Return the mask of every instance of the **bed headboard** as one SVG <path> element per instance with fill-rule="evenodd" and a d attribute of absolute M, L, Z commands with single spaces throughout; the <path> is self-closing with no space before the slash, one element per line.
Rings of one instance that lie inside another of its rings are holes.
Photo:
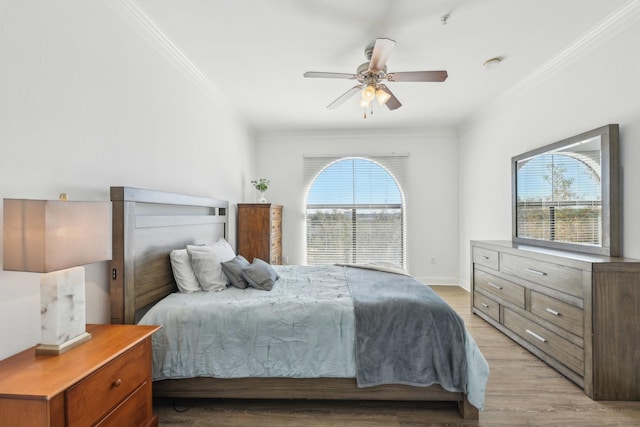
<path fill-rule="evenodd" d="M 113 248 L 111 291 L 111 323 L 135 324 L 137 312 L 177 290 L 171 268 L 169 254 L 174 249 L 185 248 L 187 244 L 212 244 L 221 237 L 227 238 L 227 229 L 229 201 L 127 187 L 111 187 Z"/>

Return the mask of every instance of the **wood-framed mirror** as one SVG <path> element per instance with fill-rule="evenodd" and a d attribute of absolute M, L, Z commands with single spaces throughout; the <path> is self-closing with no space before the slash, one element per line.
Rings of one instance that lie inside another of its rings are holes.
<path fill-rule="evenodd" d="M 610 256 L 621 256 L 621 179 L 619 155 L 619 129 L 617 124 L 610 124 L 513 157 L 511 164 L 512 186 L 512 241 L 517 243 Z"/>

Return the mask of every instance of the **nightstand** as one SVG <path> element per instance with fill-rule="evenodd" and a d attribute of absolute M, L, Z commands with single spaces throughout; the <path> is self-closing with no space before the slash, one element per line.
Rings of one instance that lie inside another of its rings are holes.
<path fill-rule="evenodd" d="M 91 340 L 59 356 L 37 356 L 33 347 L 0 362 L 0 424 L 14 427 L 27 426 L 85 427 L 90 425 L 105 426 L 157 426 L 158 421 L 152 412 L 151 366 L 152 362 L 151 335 L 160 327 L 154 326 L 120 325 L 87 325 L 87 331 L 93 335 Z"/>

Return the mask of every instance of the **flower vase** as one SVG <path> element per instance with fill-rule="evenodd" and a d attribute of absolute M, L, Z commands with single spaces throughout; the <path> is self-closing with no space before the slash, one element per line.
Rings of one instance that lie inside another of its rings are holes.
<path fill-rule="evenodd" d="M 261 191 L 259 194 L 258 202 L 261 203 L 267 203 L 267 200 L 264 196 L 264 192 Z"/>

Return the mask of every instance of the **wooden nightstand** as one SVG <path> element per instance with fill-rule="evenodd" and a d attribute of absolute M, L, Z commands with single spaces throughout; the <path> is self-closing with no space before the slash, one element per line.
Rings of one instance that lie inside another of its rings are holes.
<path fill-rule="evenodd" d="M 155 326 L 116 325 L 87 325 L 87 330 L 94 336 L 91 340 L 64 354 L 57 356 L 37 356 L 33 347 L 0 362 L 0 424 L 14 427 L 29 426 L 83 427 L 96 425 L 101 426 L 157 426 L 157 419 L 152 412 L 151 359 L 151 335 L 160 328 Z"/>

